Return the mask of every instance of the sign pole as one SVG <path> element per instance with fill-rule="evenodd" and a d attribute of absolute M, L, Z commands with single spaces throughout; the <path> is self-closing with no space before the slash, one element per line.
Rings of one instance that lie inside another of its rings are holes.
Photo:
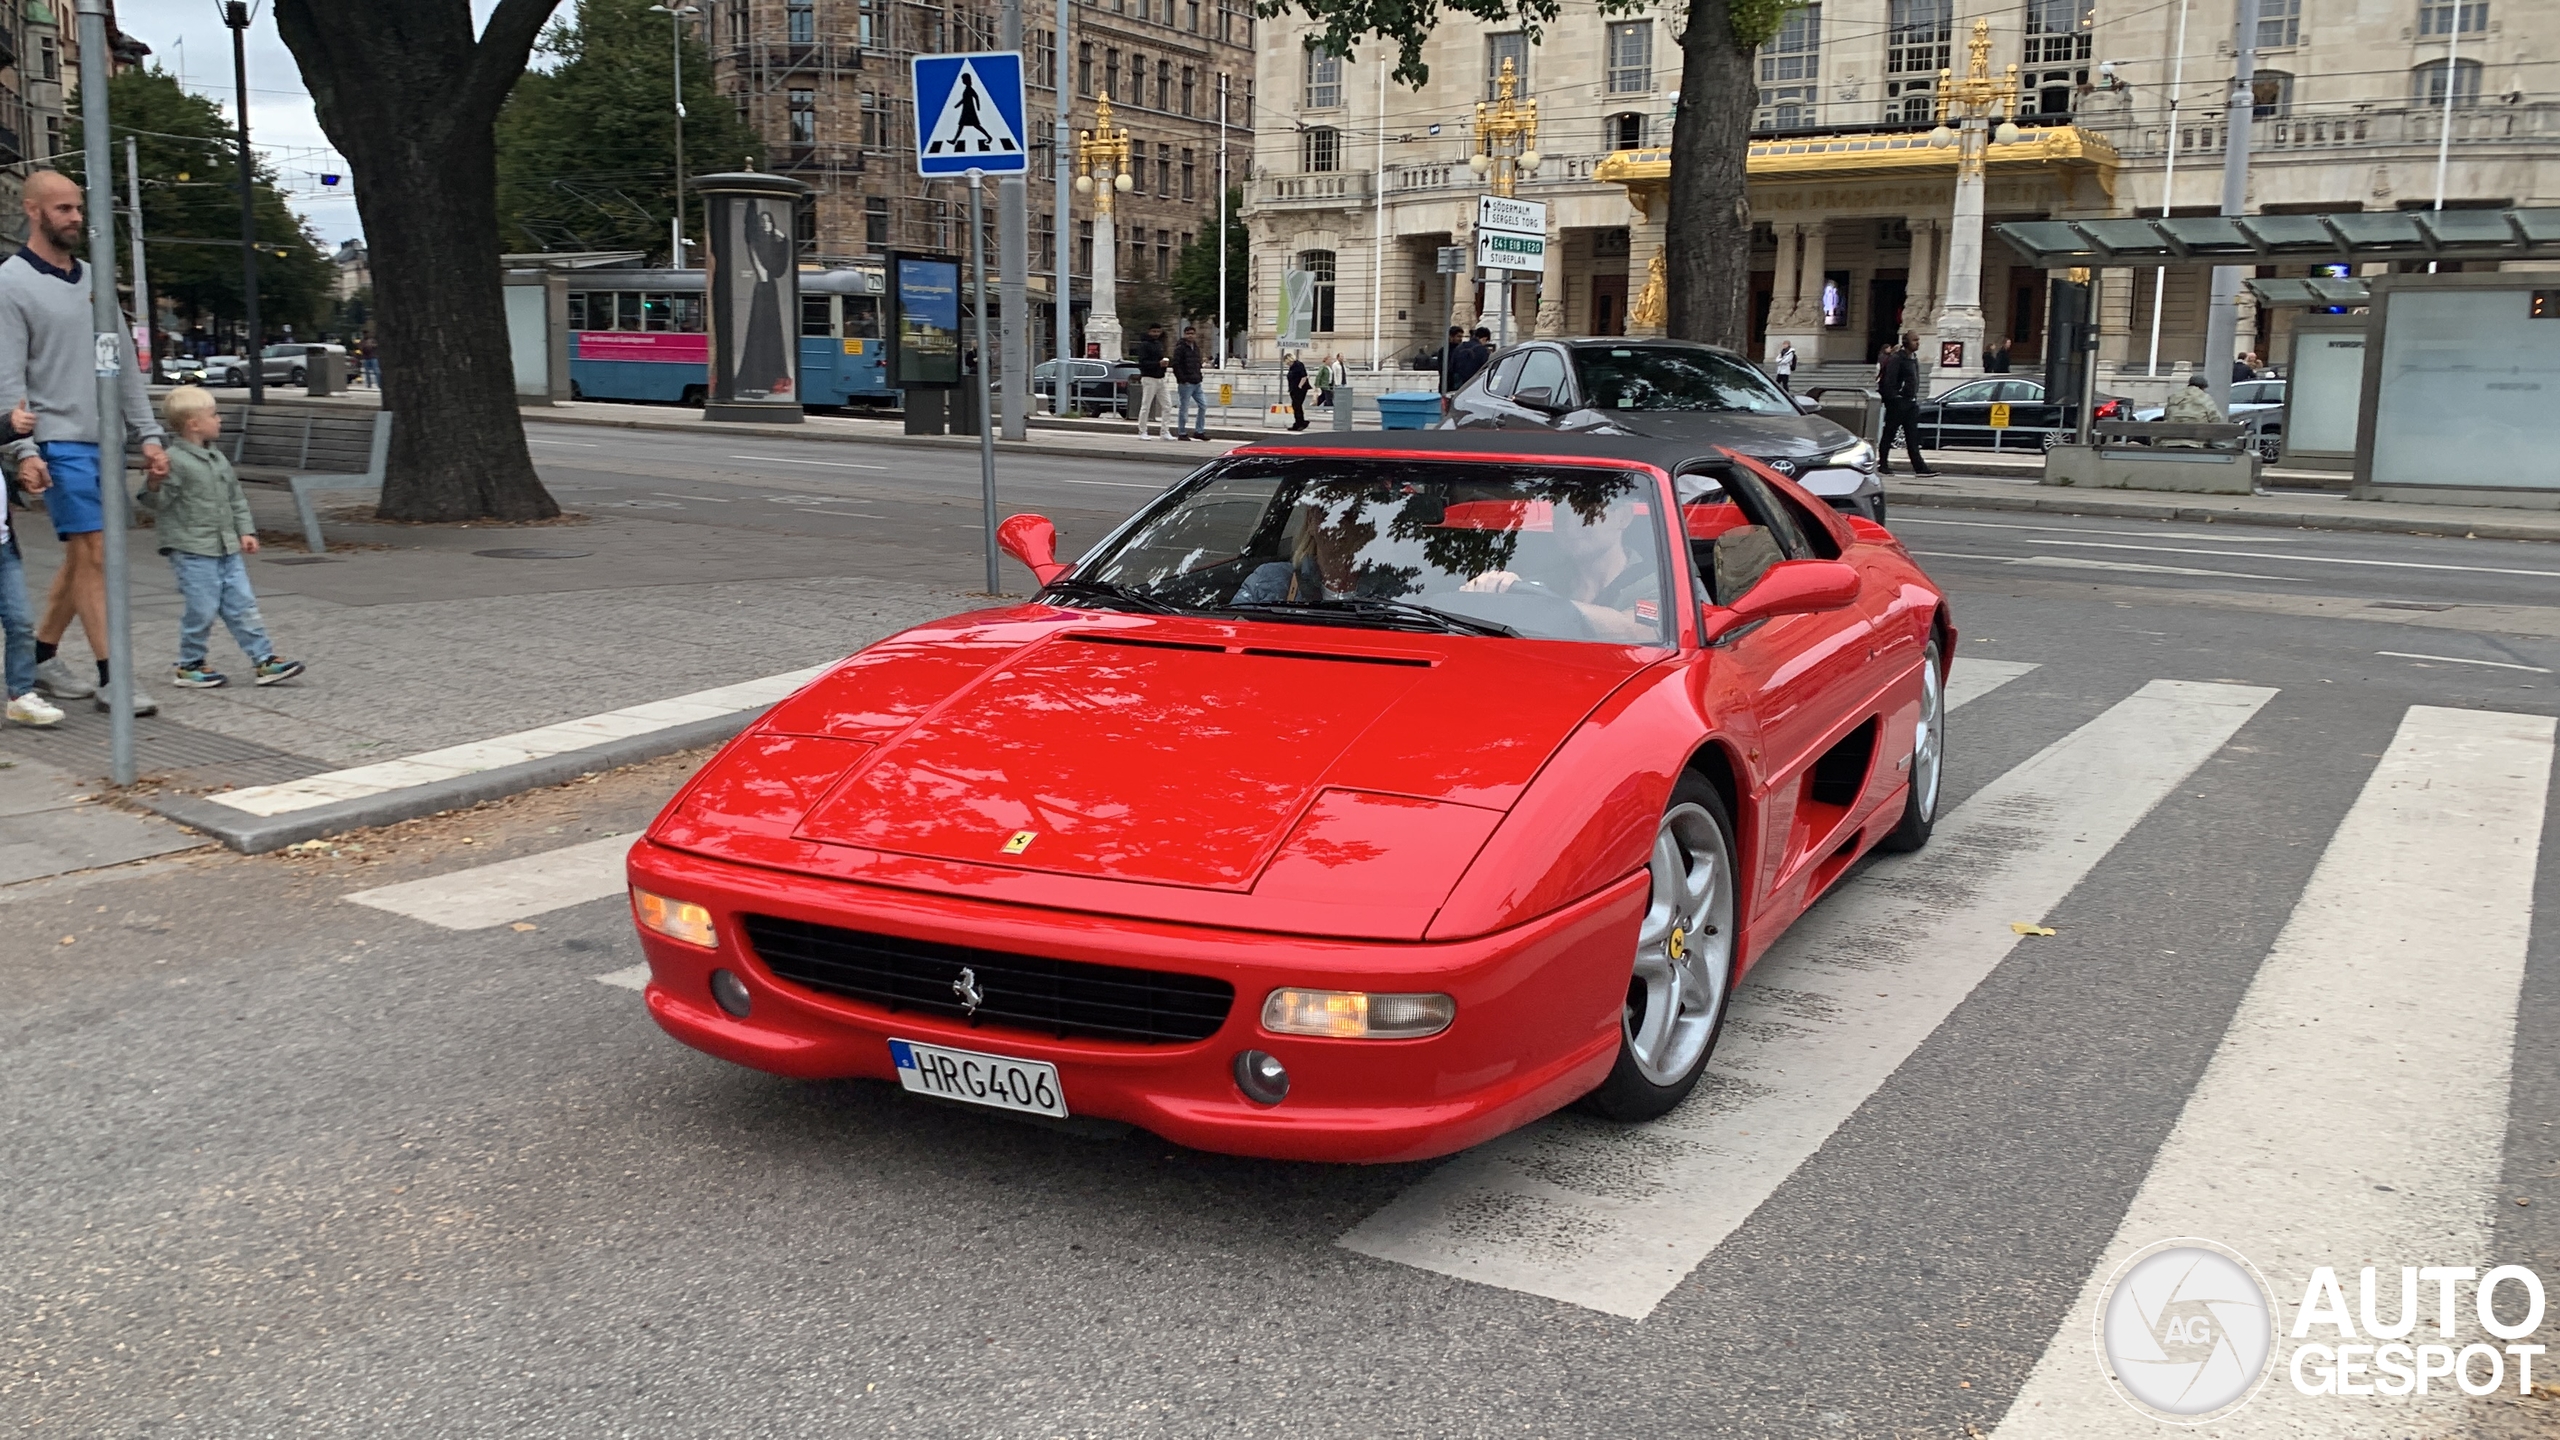
<path fill-rule="evenodd" d="M 975 368 L 978 424 L 981 456 L 986 588 L 990 595 L 1001 593 L 998 570 L 997 501 L 993 431 L 988 407 L 989 391 L 986 366 L 989 359 L 984 268 L 983 201 L 983 171 L 973 167 L 967 173 L 970 202 L 971 263 L 978 363 Z"/>
<path fill-rule="evenodd" d="M 110 778 L 119 787 L 136 781 L 132 698 L 135 688 L 126 539 L 129 498 L 125 476 L 121 372 L 124 350 L 114 275 L 114 210 L 111 167 L 106 0 L 78 0 L 86 203 L 99 430 L 98 441 L 106 597 L 108 604 L 109 681 L 104 692 L 109 702 Z M 253 376 L 261 364 L 252 351 Z"/>

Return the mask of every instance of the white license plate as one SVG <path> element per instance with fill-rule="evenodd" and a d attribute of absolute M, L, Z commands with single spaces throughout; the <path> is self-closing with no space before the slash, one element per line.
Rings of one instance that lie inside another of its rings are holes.
<path fill-rule="evenodd" d="M 904 1089 L 920 1094 L 997 1108 L 1060 1118 L 1068 1116 L 1055 1066 L 1045 1063 L 892 1039 L 888 1044 Z"/>

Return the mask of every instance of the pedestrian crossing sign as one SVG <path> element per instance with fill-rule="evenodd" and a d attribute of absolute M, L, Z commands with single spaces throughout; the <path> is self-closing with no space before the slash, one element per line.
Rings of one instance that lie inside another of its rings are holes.
<path fill-rule="evenodd" d="M 914 56 L 911 70 L 917 129 L 919 174 L 931 178 L 959 177 L 973 170 L 992 175 L 1027 173 L 1029 156 L 1023 142 L 1027 110 L 1022 56 L 1015 51 Z"/>

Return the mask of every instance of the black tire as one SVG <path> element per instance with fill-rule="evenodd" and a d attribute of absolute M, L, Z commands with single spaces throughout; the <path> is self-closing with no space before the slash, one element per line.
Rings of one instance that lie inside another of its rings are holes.
<path fill-rule="evenodd" d="M 1587 1111 L 1626 1124 L 1656 1119 L 1676 1108 L 1695 1088 L 1713 1054 L 1730 1007 L 1741 926 L 1738 853 L 1733 823 L 1723 800 L 1706 780 L 1694 774 L 1684 774 L 1676 785 L 1664 817 L 1664 832 L 1672 830 L 1675 819 L 1691 821 L 1699 811 L 1713 828 L 1724 862 L 1722 908 L 1711 899 L 1699 913 L 1718 917 L 1718 923 L 1702 925 L 1697 933 L 1713 937 L 1722 954 L 1721 978 L 1714 983 L 1714 1008 L 1705 1021 L 1704 1044 L 1674 1074 L 1649 1076 L 1638 1054 L 1632 1030 L 1643 1020 L 1642 974 L 1631 964 L 1626 1007 L 1622 1009 L 1621 1040 L 1615 1065 L 1606 1079 L 1578 1103 Z M 1672 955 L 1679 960 L 1681 931 L 1674 929 Z M 1712 952 L 1700 947 L 1704 964 L 1713 969 Z M 1638 960 L 1647 949 L 1640 930 Z"/>
<path fill-rule="evenodd" d="M 226 370 L 223 383 L 227 386 L 245 386 L 247 382 L 245 371 L 237 369 Z"/>
<path fill-rule="evenodd" d="M 571 386 L 571 397 L 573 401 L 584 399 L 582 387 L 573 379 Z"/>
<path fill-rule="evenodd" d="M 293 386 L 300 387 L 307 385 L 307 373 L 302 367 L 295 367 L 289 372 L 288 383 Z"/>
<path fill-rule="evenodd" d="M 1877 843 L 1879 850 L 1902 853 L 1916 851 L 1928 844 L 1942 802 L 1945 741 L 1944 667 L 1940 640 L 1933 634 L 1925 649 L 1922 736 L 1916 737 L 1905 807 L 1897 827 Z M 1921 753 L 1922 744 L 1933 742 L 1936 751 L 1925 759 Z"/>

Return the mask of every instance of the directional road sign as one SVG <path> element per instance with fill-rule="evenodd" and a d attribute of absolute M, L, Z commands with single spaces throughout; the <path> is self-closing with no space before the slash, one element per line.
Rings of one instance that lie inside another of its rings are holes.
<path fill-rule="evenodd" d="M 1547 203 L 1480 195 L 1477 225 L 1477 263 L 1480 268 L 1542 273 L 1547 269 L 1546 250 Z"/>
<path fill-rule="evenodd" d="M 1022 57 L 1016 52 L 975 52 L 956 54 L 914 56 L 912 63 L 913 93 L 917 121 L 919 174 L 928 177 L 957 177 L 973 169 L 989 175 L 1027 173 L 1026 106 Z"/>

